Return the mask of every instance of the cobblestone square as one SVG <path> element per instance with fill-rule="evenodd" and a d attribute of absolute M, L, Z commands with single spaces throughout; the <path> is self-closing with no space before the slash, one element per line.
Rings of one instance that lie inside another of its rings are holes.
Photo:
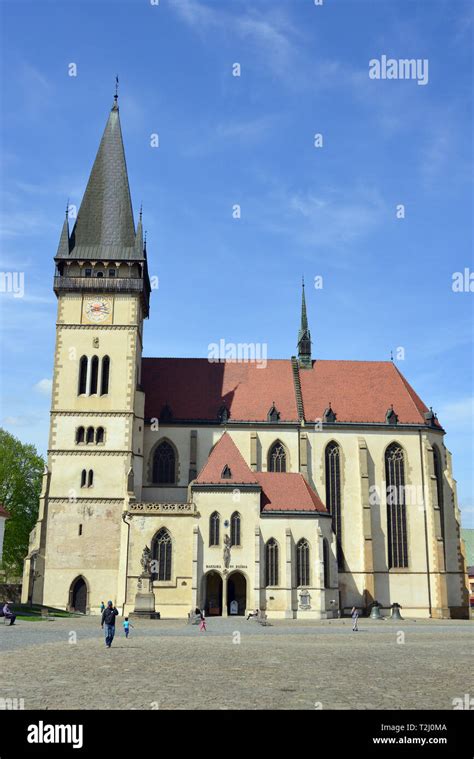
<path fill-rule="evenodd" d="M 24 709 L 306 709 L 453 709 L 453 700 L 474 693 L 472 674 L 472 622 L 411 620 L 401 622 L 360 620 L 360 632 L 352 633 L 350 620 L 330 620 L 322 622 L 274 621 L 267 628 L 241 618 L 209 619 L 205 633 L 181 620 L 153 621 L 136 620 L 129 639 L 125 639 L 119 616 L 113 647 L 106 650 L 98 616 L 31 623 L 19 621 L 14 627 L 0 625 L 0 647 L 4 664 L 0 678 L 0 699 L 24 699 Z"/>

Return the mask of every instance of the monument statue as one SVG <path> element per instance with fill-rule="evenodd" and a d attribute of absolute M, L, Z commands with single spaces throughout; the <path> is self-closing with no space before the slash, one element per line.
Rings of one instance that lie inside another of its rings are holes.
<path fill-rule="evenodd" d="M 227 569 L 228 568 L 230 563 L 231 549 L 231 543 L 230 539 L 228 535 L 225 535 L 224 540 L 224 548 L 223 553 L 224 565 Z"/>
<path fill-rule="evenodd" d="M 141 561 L 141 565 L 143 570 L 143 574 L 150 574 L 150 569 L 152 558 L 151 549 L 146 545 L 142 553 Z"/>

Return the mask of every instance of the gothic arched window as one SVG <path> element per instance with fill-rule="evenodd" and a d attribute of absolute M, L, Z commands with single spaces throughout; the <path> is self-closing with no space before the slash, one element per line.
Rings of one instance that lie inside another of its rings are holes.
<path fill-rule="evenodd" d="M 232 546 L 241 546 L 241 517 L 238 512 L 234 512 L 231 517 L 230 536 Z"/>
<path fill-rule="evenodd" d="M 78 395 L 85 394 L 87 389 L 87 377 L 88 359 L 85 355 L 81 357 L 79 364 L 79 372 L 78 391 Z"/>
<path fill-rule="evenodd" d="M 269 452 L 268 459 L 268 471 L 273 472 L 286 472 L 287 470 L 286 452 L 284 446 L 280 441 L 276 441 L 272 446 Z"/>
<path fill-rule="evenodd" d="M 387 508 L 388 559 L 388 568 L 408 568 L 408 551 L 405 494 L 405 463 L 403 450 L 397 443 L 393 443 L 387 449 L 385 455 L 385 466 L 387 490 L 386 494 Z"/>
<path fill-rule="evenodd" d="M 323 559 L 324 581 L 324 586 L 327 590 L 330 586 L 330 561 L 329 546 L 328 541 L 325 537 L 323 540 Z"/>
<path fill-rule="evenodd" d="M 77 429 L 76 434 L 76 443 L 83 443 L 85 438 L 85 430 L 83 426 L 82 426 Z"/>
<path fill-rule="evenodd" d="M 85 469 L 83 469 L 81 473 L 81 488 L 86 486 L 86 480 L 87 474 Z"/>
<path fill-rule="evenodd" d="M 265 583 L 266 587 L 271 586 L 277 586 L 279 578 L 279 549 L 278 544 L 274 538 L 270 538 L 265 545 Z"/>
<path fill-rule="evenodd" d="M 215 546 L 219 545 L 220 537 L 220 516 L 218 512 L 213 512 L 210 517 L 209 526 L 209 546 Z"/>
<path fill-rule="evenodd" d="M 104 441 L 104 428 L 102 427 L 98 427 L 96 433 L 96 438 L 95 442 L 98 443 L 103 443 Z"/>
<path fill-rule="evenodd" d="M 338 568 L 343 569 L 344 562 L 342 548 L 342 531 L 341 508 L 341 489 L 340 466 L 340 448 L 336 442 L 331 442 L 326 446 L 325 455 L 326 504 L 326 506 L 332 517 L 332 526 L 336 539 Z"/>
<path fill-rule="evenodd" d="M 297 586 L 310 586 L 310 547 L 308 541 L 303 538 L 297 543 L 296 550 L 297 580 Z"/>
<path fill-rule="evenodd" d="M 98 376 L 99 360 L 96 355 L 91 358 L 91 368 L 90 391 L 90 395 L 97 394 Z"/>
<path fill-rule="evenodd" d="M 170 534 L 166 528 L 161 528 L 154 538 L 152 546 L 152 557 L 155 563 L 153 575 L 153 579 L 161 581 L 167 581 L 171 580 L 172 552 L 172 543 Z"/>
<path fill-rule="evenodd" d="M 103 357 L 102 362 L 101 388 L 100 394 L 104 395 L 108 394 L 109 390 L 110 363 L 110 359 L 107 355 Z"/>
<path fill-rule="evenodd" d="M 174 448 L 166 440 L 159 444 L 155 450 L 153 458 L 153 462 L 152 477 L 153 483 L 160 484 L 174 484 L 176 480 L 176 458 Z"/>
<path fill-rule="evenodd" d="M 94 441 L 94 428 L 92 427 L 88 427 L 87 430 L 86 439 L 86 443 L 93 443 Z"/>
<path fill-rule="evenodd" d="M 93 482 L 94 476 L 93 470 L 89 470 L 88 475 L 87 487 L 91 487 L 93 486 Z"/>
<path fill-rule="evenodd" d="M 444 508 L 443 487 L 443 476 L 440 453 L 437 446 L 433 444 L 433 452 L 434 474 L 436 478 L 436 482 L 437 498 L 440 517 L 441 536 L 444 542 L 445 538 Z"/>

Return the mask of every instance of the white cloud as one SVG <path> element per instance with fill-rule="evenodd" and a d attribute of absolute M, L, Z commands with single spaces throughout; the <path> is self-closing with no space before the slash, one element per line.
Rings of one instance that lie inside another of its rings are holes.
<path fill-rule="evenodd" d="M 2 421 L 4 425 L 12 427 L 23 426 L 27 426 L 31 420 L 26 416 L 23 417 L 19 416 L 8 416 L 4 417 Z"/>
<path fill-rule="evenodd" d="M 254 43 L 256 51 L 273 73 L 290 81 L 294 81 L 291 75 L 291 61 L 298 51 L 291 38 L 297 34 L 286 15 L 271 8 L 271 12 L 267 14 L 255 11 L 233 14 L 228 11 L 212 7 L 196 0 L 171 0 L 171 6 L 182 20 L 194 29 L 197 33 L 202 33 L 212 28 L 217 29 L 223 33 L 234 32 L 240 37 Z"/>
<path fill-rule="evenodd" d="M 47 378 L 42 379 L 34 385 L 34 389 L 41 394 L 49 396 L 52 390 L 52 380 Z"/>
<path fill-rule="evenodd" d="M 458 429 L 464 427 L 474 428 L 474 396 L 462 398 L 458 400 L 446 403 L 439 408 L 438 416 L 443 423 L 448 427 L 450 431 L 455 427 Z"/>
<path fill-rule="evenodd" d="M 355 188 L 352 193 L 342 193 L 329 190 L 316 194 L 311 192 L 290 194 L 284 199 L 285 209 L 280 204 L 281 216 L 275 223 L 275 230 L 280 225 L 280 231 L 292 235 L 299 243 L 313 247 L 336 248 L 340 251 L 344 247 L 369 234 L 382 220 L 385 213 L 383 202 L 377 191 Z"/>
<path fill-rule="evenodd" d="M 245 121 L 235 121 L 227 123 L 219 123 L 216 128 L 217 136 L 222 138 L 231 140 L 236 139 L 245 142 L 249 142 L 259 138 L 272 127 L 273 121 L 273 117 L 267 116 Z"/>
<path fill-rule="evenodd" d="M 194 0 L 170 0 L 170 5 L 185 22 L 194 27 L 206 27 L 218 24 L 220 23 L 221 14 L 222 13 Z"/>
<path fill-rule="evenodd" d="M 0 222 L 0 237 L 12 238 L 28 236 L 32 235 L 37 236 L 41 233 L 58 229 L 58 223 L 54 223 L 45 218 L 43 214 L 27 214 L 19 211 L 17 212 L 3 213 Z"/>

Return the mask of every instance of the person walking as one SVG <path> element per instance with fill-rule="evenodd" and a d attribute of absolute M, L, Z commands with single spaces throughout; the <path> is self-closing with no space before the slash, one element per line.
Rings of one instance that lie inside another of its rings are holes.
<path fill-rule="evenodd" d="M 10 626 L 15 624 L 16 616 L 11 610 L 9 606 L 9 602 L 6 602 L 3 607 L 3 614 L 5 618 L 10 620 Z"/>
<path fill-rule="evenodd" d="M 102 615 L 105 609 L 105 605 L 103 601 L 101 601 L 100 608 L 100 612 Z"/>
<path fill-rule="evenodd" d="M 358 609 L 354 606 L 353 606 L 351 611 L 351 615 L 353 622 L 352 632 L 353 631 L 358 631 L 358 623 L 359 613 Z"/>
<path fill-rule="evenodd" d="M 124 618 L 123 625 L 126 639 L 129 635 L 129 630 L 130 626 L 132 629 L 134 626 L 129 622 L 129 618 L 127 617 Z"/>
<path fill-rule="evenodd" d="M 107 608 L 105 608 L 102 614 L 101 623 L 101 628 L 103 629 L 105 623 L 105 642 L 107 647 L 110 648 L 115 634 L 115 618 L 118 614 L 118 611 L 113 604 L 112 601 L 108 601 Z"/>
<path fill-rule="evenodd" d="M 200 610 L 200 623 L 199 627 L 200 631 L 206 631 L 206 621 L 205 617 L 204 610 Z"/>

